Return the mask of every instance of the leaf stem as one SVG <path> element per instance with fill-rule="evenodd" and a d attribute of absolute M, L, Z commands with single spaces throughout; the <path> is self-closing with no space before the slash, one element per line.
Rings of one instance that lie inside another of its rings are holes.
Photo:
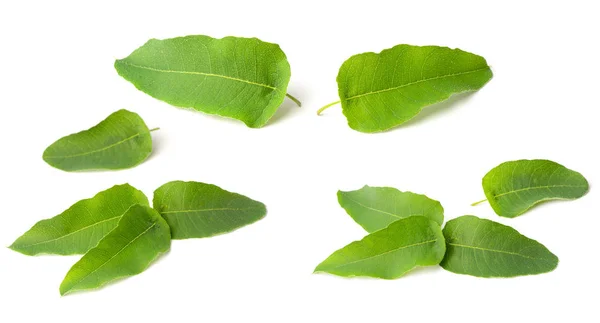
<path fill-rule="evenodd" d="M 471 206 L 475 206 L 482 203 L 487 201 L 487 199 L 482 199 L 484 200 L 478 201 L 476 202 L 471 204 Z"/>
<path fill-rule="evenodd" d="M 337 102 L 333 102 L 324 106 L 317 111 L 317 115 L 321 115 L 322 112 L 328 108 L 341 102 L 342 101 L 335 101 Z"/>
<path fill-rule="evenodd" d="M 156 131 L 161 129 L 158 127 L 156 127 L 149 130 L 149 132 L 151 132 Z"/>
<path fill-rule="evenodd" d="M 286 93 L 286 96 L 298 105 L 298 107 L 301 107 L 301 102 L 296 98 L 288 93 Z"/>

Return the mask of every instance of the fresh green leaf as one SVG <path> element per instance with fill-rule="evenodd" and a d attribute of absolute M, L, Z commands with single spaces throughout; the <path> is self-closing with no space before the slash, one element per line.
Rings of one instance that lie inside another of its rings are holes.
<path fill-rule="evenodd" d="M 370 133 L 384 131 L 397 126 L 411 119 L 427 106 L 447 99 L 453 94 L 477 90 L 484 86 L 492 77 L 492 71 L 483 57 L 456 49 L 434 46 L 424 46 L 399 45 L 378 53 L 364 53 L 353 56 L 342 64 L 337 78 L 340 101 L 328 105 L 322 108 L 319 113 L 328 107 L 340 102 L 349 125 L 354 130 Z"/>
<path fill-rule="evenodd" d="M 228 37 L 217 39 L 206 36 L 196 35 L 162 40 L 152 39 L 125 58 L 115 61 L 115 67 L 119 75 L 132 83 L 140 90 L 158 99 L 179 107 L 192 108 L 203 112 L 241 120 L 249 127 L 256 128 L 264 126 L 283 102 L 291 74 L 289 64 L 285 55 L 278 45 L 261 41 L 256 38 Z"/>
<path fill-rule="evenodd" d="M 156 211 L 149 207 L 141 205 L 134 205 L 123 215 L 117 227 L 103 238 L 96 247 L 88 251 L 68 272 L 60 287 L 61 296 L 77 290 L 91 289 L 99 287 L 115 279 L 135 275 L 143 272 L 158 255 L 167 251 L 170 247 L 170 235 L 169 228 L 166 222 Z"/>
<path fill-rule="evenodd" d="M 174 239 L 203 238 L 229 232 L 262 219 L 267 214 L 265 205 L 239 194 L 226 191 L 214 185 L 196 182 L 173 181 L 165 184 L 156 190 L 154 194 L 153 205 L 165 219 L 171 228 L 171 234 Z"/>
<path fill-rule="evenodd" d="M 514 229 L 496 222 L 472 216 L 463 216 L 447 222 L 443 230 L 447 248 L 446 254 L 440 265 L 446 270 L 456 273 L 482 277 L 510 277 L 544 273 L 554 270 L 558 263 L 558 258 L 543 245 L 522 235 Z"/>
<path fill-rule="evenodd" d="M 109 169 L 121 169 L 133 167 L 139 164 L 149 156 L 152 150 L 152 141 L 149 129 L 138 114 L 123 109 L 112 114 L 97 125 L 87 130 L 64 137 L 55 142 L 44 151 L 43 158 L 50 166 L 66 171 L 71 171 Z"/>
<path fill-rule="evenodd" d="M 141 192 L 128 184 L 115 186 L 99 193 L 92 198 L 81 200 L 62 213 L 52 218 L 40 221 L 13 243 L 9 248 L 27 255 L 33 255 L 44 253 L 65 255 L 76 254 L 83 254 L 95 246 L 105 235 L 116 227 L 122 215 L 134 204 L 149 205 L 147 197 Z"/>
<path fill-rule="evenodd" d="M 569 169 L 557 163 L 547 160 L 518 160 L 503 163 L 493 169 L 484 176 L 482 183 L 487 200 L 498 215 L 511 218 L 521 215 L 538 203 L 549 200 L 560 199 L 576 199 L 585 195 L 589 188 L 587 180 L 579 173 Z M 475 205 L 486 200 L 472 204 Z"/>
<path fill-rule="evenodd" d="M 356 276 L 368 276 L 387 279 L 393 279 L 401 276 L 416 266 L 426 266 L 439 264 L 443 257 L 446 248 L 440 225 L 422 216 L 412 216 L 392 222 L 388 227 L 370 234 L 361 240 L 354 242 L 335 252 L 315 268 L 315 272 L 326 272 L 341 276 L 351 277 Z"/>
<path fill-rule="evenodd" d="M 432 220 L 442 226 L 444 209 L 439 202 L 431 199 L 424 195 L 417 194 L 410 192 L 403 192 L 394 188 L 386 187 L 373 187 L 365 186 L 359 190 L 344 192 L 339 190 L 337 194 L 339 203 L 353 219 L 367 231 L 372 232 L 385 228 L 391 223 L 403 218 L 411 216 L 424 216 Z"/>

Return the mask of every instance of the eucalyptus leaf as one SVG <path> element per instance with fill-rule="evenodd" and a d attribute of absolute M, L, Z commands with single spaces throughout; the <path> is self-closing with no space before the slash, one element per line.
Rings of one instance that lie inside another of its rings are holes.
<path fill-rule="evenodd" d="M 439 224 L 422 216 L 412 216 L 392 222 L 388 227 L 370 234 L 361 240 L 353 242 L 345 247 L 335 252 L 315 268 L 315 272 L 326 272 L 337 275 L 349 277 L 358 276 L 367 276 L 388 279 L 393 279 L 401 276 L 416 266 L 426 266 L 439 264 L 443 257 L 446 249 L 443 235 Z"/>
<path fill-rule="evenodd" d="M 262 219 L 267 214 L 265 205 L 239 194 L 226 191 L 214 185 L 197 182 L 174 181 L 165 184 L 156 190 L 154 194 L 153 205 L 165 219 L 171 228 L 172 239 L 204 238 L 229 232 Z"/>
<path fill-rule="evenodd" d="M 44 151 L 43 158 L 48 164 L 56 168 L 66 171 L 97 170 L 104 169 L 114 170 L 133 167 L 144 161 L 152 153 L 152 141 L 149 129 L 138 114 L 123 109 L 112 114 L 97 125 L 87 130 L 64 137 L 55 142 Z"/>
<path fill-rule="evenodd" d="M 424 195 L 417 194 L 410 192 L 403 192 L 391 187 L 376 187 L 364 186 L 363 188 L 353 191 L 338 191 L 337 195 L 339 203 L 353 219 L 367 231 L 372 232 L 385 228 L 390 224 L 400 219 L 412 216 L 424 216 L 432 220 L 442 226 L 444 209 L 439 202 L 431 199 Z"/>
<path fill-rule="evenodd" d="M 149 205 L 147 197 L 141 192 L 128 184 L 114 186 L 97 194 L 92 198 L 81 200 L 62 213 L 52 218 L 39 221 L 28 231 L 16 240 L 9 248 L 27 255 L 34 255 L 42 253 L 63 255 L 82 254 L 95 246 L 105 235 L 116 227 L 121 217 L 134 204 Z"/>
<path fill-rule="evenodd" d="M 117 227 L 103 238 L 96 247 L 87 252 L 68 272 L 60 287 L 61 296 L 77 290 L 91 289 L 99 287 L 115 279 L 135 275 L 144 271 L 155 258 L 169 249 L 171 240 L 168 225 L 158 212 L 149 207 L 141 205 L 134 205 L 123 215 Z"/>
<path fill-rule="evenodd" d="M 207 113 L 241 120 L 249 127 L 256 128 L 264 126 L 283 102 L 291 74 L 290 67 L 285 55 L 278 45 L 261 41 L 256 38 L 227 37 L 219 39 L 198 35 L 159 40 L 152 39 L 125 58 L 115 61 L 115 67 L 119 75 L 134 84 L 137 88 L 153 97 L 179 107 L 190 108 Z M 297 100 L 288 95 L 292 99 L 299 104 Z"/>
<path fill-rule="evenodd" d="M 463 216 L 447 222 L 443 231 L 447 246 L 446 254 L 440 265 L 445 269 L 455 273 L 483 277 L 510 277 L 543 273 L 555 270 L 559 259 L 540 243 L 524 236 L 514 229 L 496 222 L 472 216 Z"/>
<path fill-rule="evenodd" d="M 339 71 L 337 79 L 340 101 L 332 103 L 322 108 L 319 113 L 328 107 L 341 102 L 343 112 L 351 128 L 358 131 L 370 133 L 384 131 L 404 123 L 418 114 L 424 107 L 447 99 L 453 94 L 477 90 L 484 86 L 492 77 L 492 71 L 483 57 L 457 49 L 451 49 L 446 47 L 428 46 L 397 45 L 378 54 L 372 52 L 355 55 L 344 62 Z"/>
<path fill-rule="evenodd" d="M 493 169 L 484 176 L 482 184 L 487 200 L 498 215 L 511 218 L 521 215 L 535 205 L 543 201 L 559 199 L 567 200 L 579 198 L 586 194 L 589 188 L 587 180 L 579 173 L 552 161 L 546 160 L 518 160 L 503 163 Z M 472 204 L 475 205 L 485 200 Z"/>

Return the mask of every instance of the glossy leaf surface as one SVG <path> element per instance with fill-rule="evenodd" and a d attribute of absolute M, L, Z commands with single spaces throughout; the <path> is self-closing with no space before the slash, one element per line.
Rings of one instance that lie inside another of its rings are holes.
<path fill-rule="evenodd" d="M 27 255 L 34 255 L 42 253 L 66 255 L 75 254 L 83 254 L 95 246 L 105 235 L 116 227 L 121 217 L 131 206 L 136 204 L 149 205 L 147 197 L 140 191 L 127 184 L 115 186 L 99 193 L 92 198 L 81 200 L 62 213 L 52 218 L 40 221 L 13 243 L 9 248 Z"/>
<path fill-rule="evenodd" d="M 417 266 L 423 266 L 436 265 L 442 260 L 445 250 L 444 238 L 439 224 L 421 216 L 413 216 L 393 222 L 386 228 L 370 234 L 361 240 L 354 242 L 335 252 L 315 268 L 315 272 L 326 272 L 341 276 L 351 277 L 356 276 L 368 276 L 387 279 L 397 278 Z"/>
<path fill-rule="evenodd" d="M 87 130 L 64 137 L 55 142 L 44 151 L 43 158 L 48 164 L 56 168 L 66 171 L 97 170 L 106 169 L 113 170 L 133 167 L 144 161 L 152 153 L 152 141 L 149 129 L 138 114 L 125 110 L 119 110 L 109 116 L 97 125 Z"/>
<path fill-rule="evenodd" d="M 173 239 L 201 238 L 229 232 L 262 219 L 267 214 L 265 205 L 239 194 L 226 191 L 214 185 L 197 182 L 172 181 L 155 190 L 153 202 L 154 207 L 163 216 L 170 226 Z"/>
<path fill-rule="evenodd" d="M 518 160 L 503 163 L 493 169 L 484 176 L 482 183 L 487 200 L 498 215 L 511 218 L 521 215 L 536 204 L 544 201 L 556 199 L 576 199 L 585 195 L 589 188 L 587 180 L 579 173 L 549 160 Z"/>
<path fill-rule="evenodd" d="M 417 194 L 410 192 L 403 192 L 391 187 L 373 187 L 365 186 L 358 190 L 345 192 L 341 191 L 337 193 L 339 203 L 356 222 L 369 232 L 373 232 L 384 228 L 397 220 L 411 216 L 424 216 L 432 220 L 440 225 L 443 223 L 443 208 L 439 202 L 431 199 L 424 195 Z"/>
<path fill-rule="evenodd" d="M 484 86 L 492 77 L 492 71 L 483 57 L 457 49 L 451 49 L 446 47 L 398 45 L 378 53 L 364 53 L 353 56 L 343 63 L 337 77 L 339 95 L 343 111 L 351 128 L 359 131 L 368 133 L 384 131 L 402 124 L 417 115 L 424 107 L 447 99 L 453 94 L 477 90 Z"/>
<path fill-rule="evenodd" d="M 155 258 L 169 249 L 171 240 L 168 226 L 164 219 L 152 208 L 140 205 L 134 205 L 124 214 L 117 227 L 103 238 L 96 247 L 87 252 L 68 272 L 60 287 L 61 296 L 77 290 L 97 288 L 115 279 L 135 275 L 144 271 Z"/>
<path fill-rule="evenodd" d="M 447 252 L 440 266 L 451 272 L 481 277 L 509 277 L 536 274 L 552 271 L 558 265 L 558 258 L 540 243 L 524 236 L 514 229 L 496 222 L 472 216 L 463 216 L 447 222 L 443 231 L 447 245 Z"/>
<path fill-rule="evenodd" d="M 220 39 L 199 35 L 160 40 L 152 39 L 125 58 L 115 61 L 115 67 L 119 75 L 132 83 L 140 90 L 158 99 L 178 107 L 193 108 L 199 111 L 240 120 L 250 127 L 261 127 L 267 123 L 284 100 L 291 73 L 289 64 L 285 55 L 278 45 L 261 41 L 255 38 L 227 37 Z"/>

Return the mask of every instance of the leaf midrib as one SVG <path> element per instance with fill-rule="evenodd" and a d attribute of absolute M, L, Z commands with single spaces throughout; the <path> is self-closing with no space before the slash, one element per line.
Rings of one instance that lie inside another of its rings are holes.
<path fill-rule="evenodd" d="M 502 197 L 506 195 L 518 193 L 524 191 L 539 189 L 560 188 L 583 188 L 587 186 L 583 185 L 573 185 L 560 184 L 556 185 L 552 185 L 536 186 L 518 189 L 505 192 L 501 193 L 497 195 L 494 195 L 494 198 L 497 198 Z"/>
<path fill-rule="evenodd" d="M 102 148 L 93 150 L 88 152 L 71 155 L 59 156 L 44 156 L 44 158 L 70 158 L 79 157 L 92 154 L 106 150 L 107 150 L 114 147 L 124 143 L 137 137 L 142 134 L 140 133 L 136 133 L 136 134 L 117 142 Z"/>
<path fill-rule="evenodd" d="M 350 265 L 356 263 L 369 260 L 375 258 L 394 252 L 405 249 L 422 245 L 438 241 L 438 239 L 432 239 L 434 240 L 429 240 L 408 245 L 399 247 L 385 252 L 364 258 L 360 259 L 350 262 L 342 264 L 332 267 L 333 268 L 338 268 Z"/>
<path fill-rule="evenodd" d="M 532 257 L 515 252 L 508 251 L 495 249 L 481 247 L 466 245 L 454 243 L 447 243 L 452 246 L 471 249 L 482 251 L 494 252 L 512 255 L 518 256 L 529 259 L 535 260 L 552 261 L 552 259 L 540 258 Z"/>
<path fill-rule="evenodd" d="M 429 78 L 424 79 L 417 81 L 408 83 L 394 87 L 389 88 L 365 93 L 352 96 L 343 100 L 344 101 L 349 101 L 358 98 L 370 95 L 382 93 L 391 91 L 403 88 L 409 86 L 429 81 L 440 79 L 468 74 L 477 72 L 489 69 L 489 65 L 485 67 L 470 71 L 450 74 Z"/>
<path fill-rule="evenodd" d="M 424 214 L 411 214 L 405 217 L 401 216 L 397 214 L 392 213 L 374 208 L 363 204 L 358 201 L 346 196 L 349 200 L 361 206 L 370 210 L 378 212 L 392 216 L 396 217 L 400 219 L 401 219 L 412 216 L 424 216 Z"/>
<path fill-rule="evenodd" d="M 122 60 L 119 60 L 121 64 L 137 68 L 142 69 L 158 72 L 167 73 L 183 74 L 194 75 L 200 75 L 204 76 L 221 78 L 229 80 L 236 81 L 252 85 L 266 88 L 277 91 L 282 92 L 282 90 L 276 87 L 270 85 L 239 78 L 218 74 L 201 72 L 195 71 L 187 71 L 173 70 L 161 69 L 129 63 Z"/>
<path fill-rule="evenodd" d="M 261 207 L 248 207 L 246 208 L 221 208 L 201 209 L 182 210 L 166 211 L 162 211 L 159 213 L 164 214 L 168 214 L 187 213 L 194 213 L 199 212 L 197 213 L 212 211 L 241 211 L 251 209 L 257 209 Z"/>

